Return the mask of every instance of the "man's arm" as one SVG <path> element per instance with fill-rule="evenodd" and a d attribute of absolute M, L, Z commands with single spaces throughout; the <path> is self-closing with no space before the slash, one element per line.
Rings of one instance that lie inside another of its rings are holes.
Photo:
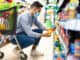
<path fill-rule="evenodd" d="M 28 26 L 27 22 L 26 24 L 27 20 L 25 20 L 29 18 L 24 19 L 26 18 L 21 18 L 20 16 L 20 24 L 25 33 L 29 36 L 32 37 L 38 38 L 42 36 L 43 37 L 50 37 L 50 35 L 48 33 L 42 34 L 34 32 L 32 30 L 30 26 Z"/>
<path fill-rule="evenodd" d="M 56 27 L 52 28 L 47 28 L 36 19 L 38 18 L 35 18 L 35 22 L 34 22 L 36 26 L 37 26 L 41 29 L 45 30 L 49 32 L 49 31 L 53 31 L 51 32 L 55 31 Z"/>
<path fill-rule="evenodd" d="M 41 21 L 40 23 L 36 17 L 34 17 L 34 21 L 35 19 L 34 23 L 37 27 L 43 30 L 46 30 L 46 28 L 42 23 L 41 25 Z"/>

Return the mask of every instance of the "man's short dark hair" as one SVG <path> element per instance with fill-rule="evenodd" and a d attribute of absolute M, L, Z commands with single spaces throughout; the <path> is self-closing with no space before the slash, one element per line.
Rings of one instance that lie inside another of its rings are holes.
<path fill-rule="evenodd" d="M 43 6 L 40 2 L 36 1 L 31 4 L 31 8 L 35 7 L 38 8 L 43 7 Z"/>

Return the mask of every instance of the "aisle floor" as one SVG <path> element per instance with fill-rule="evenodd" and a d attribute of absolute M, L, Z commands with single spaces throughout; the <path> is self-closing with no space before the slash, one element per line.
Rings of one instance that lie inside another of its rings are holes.
<path fill-rule="evenodd" d="M 42 53 L 44 54 L 44 56 L 34 57 L 30 56 L 30 51 L 32 46 L 28 46 L 30 47 L 24 49 L 23 51 L 27 54 L 28 54 L 28 60 L 53 60 L 53 38 L 52 40 L 53 37 L 52 36 L 48 38 L 42 38 L 39 45 L 37 49 L 38 50 Z M 14 45 L 10 43 L 11 44 L 9 44 L 2 48 L 0 48 L 0 50 L 4 52 L 5 53 L 5 57 L 1 60 L 19 60 L 15 53 L 14 54 L 13 50 L 15 46 Z"/>

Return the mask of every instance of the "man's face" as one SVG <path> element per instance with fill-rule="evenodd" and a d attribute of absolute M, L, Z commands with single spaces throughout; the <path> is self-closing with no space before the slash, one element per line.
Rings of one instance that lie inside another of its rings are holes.
<path fill-rule="evenodd" d="M 35 13 L 37 13 L 41 11 L 41 8 L 35 8 L 34 12 L 35 10 Z"/>

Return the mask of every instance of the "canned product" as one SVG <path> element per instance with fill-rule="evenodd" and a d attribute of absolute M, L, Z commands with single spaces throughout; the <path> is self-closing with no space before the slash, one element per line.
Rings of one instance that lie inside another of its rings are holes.
<path fill-rule="evenodd" d="M 80 58 L 80 39 L 76 39 L 75 42 L 75 56 L 79 56 Z"/>

